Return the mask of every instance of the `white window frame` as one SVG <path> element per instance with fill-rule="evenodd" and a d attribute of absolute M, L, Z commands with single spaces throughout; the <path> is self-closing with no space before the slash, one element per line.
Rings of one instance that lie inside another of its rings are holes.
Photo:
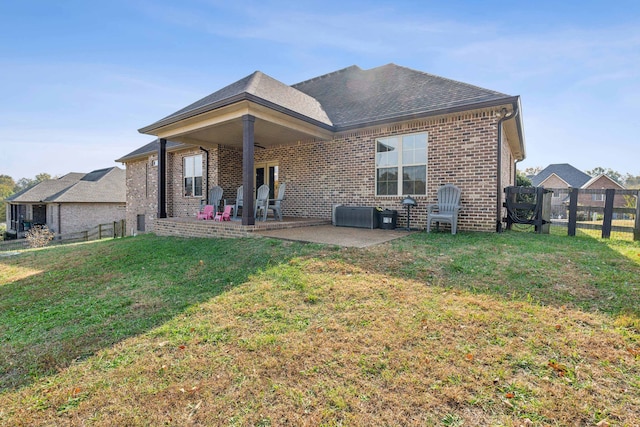
<path fill-rule="evenodd" d="M 185 197 L 203 197 L 203 157 L 202 153 L 197 155 L 187 156 L 183 157 L 183 191 Z M 200 184 L 198 188 L 197 181 L 200 177 Z M 189 178 L 191 182 L 188 182 Z"/>
<path fill-rule="evenodd" d="M 405 134 L 388 137 L 377 138 L 375 142 L 375 193 L 378 197 L 409 195 L 426 195 L 426 191 L 428 170 L 428 149 L 429 145 L 427 132 L 419 132 L 417 133 Z M 417 167 L 424 166 L 424 192 L 404 192 L 403 177 L 403 169 L 405 168 Z M 424 161 L 412 162 L 403 158 L 404 149 L 404 144 L 408 144 L 409 138 L 414 138 L 416 137 L 424 137 Z M 395 194 L 380 194 L 378 181 L 379 175 L 378 171 L 381 169 L 395 169 L 397 170 L 397 186 Z M 384 159 L 384 152 L 378 152 L 378 144 L 386 142 L 391 145 L 395 145 L 395 149 L 390 151 L 397 151 L 397 161 L 394 163 L 389 163 L 389 159 Z"/>

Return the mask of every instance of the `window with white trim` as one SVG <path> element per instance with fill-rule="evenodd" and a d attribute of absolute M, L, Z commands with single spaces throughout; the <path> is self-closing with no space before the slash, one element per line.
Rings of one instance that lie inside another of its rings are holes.
<path fill-rule="evenodd" d="M 184 191 L 184 195 L 188 197 L 198 197 L 202 196 L 202 176 L 203 168 L 202 163 L 203 155 L 187 156 L 183 160 Z"/>
<path fill-rule="evenodd" d="M 426 132 L 417 134 L 403 135 L 381 138 L 376 140 L 376 195 L 380 196 L 389 195 L 425 195 L 426 191 L 428 138 Z"/>

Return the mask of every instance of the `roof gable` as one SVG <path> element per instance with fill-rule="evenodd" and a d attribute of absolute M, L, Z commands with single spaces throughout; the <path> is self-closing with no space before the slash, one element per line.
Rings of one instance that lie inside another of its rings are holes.
<path fill-rule="evenodd" d="M 546 180 L 550 175 L 555 174 L 569 185 L 570 187 L 579 188 L 591 179 L 591 176 L 581 171 L 569 164 L 552 164 L 548 166 L 531 179 L 533 186 L 540 186 L 542 182 Z"/>
<path fill-rule="evenodd" d="M 141 132 L 168 124 L 205 112 L 246 99 L 259 103 L 263 102 L 271 106 L 277 106 L 298 114 L 328 126 L 332 124 L 323 107 L 316 99 L 261 72 L 257 71 L 250 75 L 211 94 L 166 117 L 147 127 L 140 129 Z"/>
<path fill-rule="evenodd" d="M 601 188 L 608 188 L 617 187 L 621 189 L 626 188 L 608 176 L 604 174 L 599 175 L 592 178 L 581 187 L 587 189 L 594 185 L 606 185 L 606 187 Z M 602 183 L 603 180 L 606 183 Z"/>
<path fill-rule="evenodd" d="M 555 178 L 556 179 L 563 182 L 566 186 L 567 187 L 571 186 L 563 179 L 555 173 L 552 173 L 548 176 L 537 185 L 535 186 L 544 186 L 547 181 L 549 181 Z"/>

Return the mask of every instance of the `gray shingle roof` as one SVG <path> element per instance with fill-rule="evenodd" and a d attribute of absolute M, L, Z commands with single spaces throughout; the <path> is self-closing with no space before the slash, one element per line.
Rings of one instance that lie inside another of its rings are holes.
<path fill-rule="evenodd" d="M 289 86 L 258 71 L 209 95 L 162 119 L 139 130 L 145 134 L 162 126 L 246 99 L 299 116 L 336 131 L 368 124 L 425 115 L 468 109 L 485 105 L 498 105 L 502 103 L 511 103 L 518 98 L 513 96 L 392 64 L 363 71 L 356 65 Z"/>
<path fill-rule="evenodd" d="M 146 158 L 149 154 L 157 153 L 159 148 L 159 140 L 157 139 L 139 148 L 120 158 L 114 161 L 119 162 L 123 162 L 134 159 L 144 157 Z M 186 147 L 187 145 L 182 143 L 171 141 L 166 141 L 166 149 L 169 150 L 185 146 Z"/>
<path fill-rule="evenodd" d="M 203 98 L 145 128 L 140 129 L 141 133 L 147 129 L 151 129 L 227 105 L 231 104 L 243 99 L 249 99 L 255 102 L 261 101 L 272 107 L 279 107 L 287 110 L 291 113 L 300 115 L 324 125 L 331 126 L 332 124 L 322 106 L 316 99 L 281 82 L 257 70 L 250 75 Z"/>
<path fill-rule="evenodd" d="M 355 65 L 344 69 L 293 85 L 293 87 L 317 99 L 322 105 L 336 128 L 349 127 L 435 112 L 468 108 L 475 104 L 509 102 L 516 98 L 505 94 L 392 64 L 389 64 L 364 71 Z"/>
<path fill-rule="evenodd" d="M 580 188 L 592 178 L 591 176 L 581 171 L 569 164 L 551 164 L 534 176 L 531 179 L 533 186 L 538 186 L 551 175 L 555 174 L 566 182 L 570 186 L 576 188 Z"/>
<path fill-rule="evenodd" d="M 77 173 L 70 173 L 60 178 L 40 182 L 34 186 L 10 197 L 6 200 L 15 203 L 40 203 L 47 202 L 62 203 L 66 202 L 85 203 L 126 203 L 126 190 L 125 171 L 117 167 L 112 167 L 91 172 L 87 174 Z"/>
<path fill-rule="evenodd" d="M 10 196 L 5 200 L 13 202 L 26 202 L 31 203 L 44 201 L 48 197 L 61 191 L 69 187 L 79 181 L 85 174 L 81 173 L 69 173 L 59 178 L 43 181 Z"/>

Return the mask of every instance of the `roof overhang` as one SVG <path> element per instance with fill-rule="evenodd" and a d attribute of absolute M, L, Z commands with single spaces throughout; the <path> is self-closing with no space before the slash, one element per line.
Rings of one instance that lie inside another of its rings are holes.
<path fill-rule="evenodd" d="M 516 117 L 511 120 L 507 120 L 503 122 L 503 129 L 512 153 L 516 161 L 520 161 L 524 160 L 526 156 L 526 150 L 524 133 L 523 128 L 523 115 L 520 96 L 512 97 L 512 99 L 510 103 L 511 107 L 509 112 L 517 112 Z"/>
<path fill-rule="evenodd" d="M 207 146 L 219 144 L 234 147 L 241 147 L 243 138 L 242 131 L 242 116 L 250 115 L 255 117 L 254 135 L 256 144 L 264 147 L 293 144 L 299 141 L 314 139 L 331 139 L 334 133 L 333 126 L 315 120 L 250 94 L 244 93 L 217 105 L 208 105 L 204 108 L 189 111 L 181 115 L 172 117 L 168 120 L 163 119 L 151 125 L 140 129 L 139 132 L 178 142 Z"/>
<path fill-rule="evenodd" d="M 506 108 L 507 114 L 511 114 L 515 111 L 519 112 L 514 119 L 503 121 L 503 129 L 511 150 L 516 160 L 523 161 L 526 155 L 522 115 L 522 110 L 519 96 L 514 96 L 496 100 L 473 103 L 469 103 L 457 106 L 412 113 L 386 119 L 354 124 L 337 128 L 336 132 L 342 132 L 385 125 L 390 123 L 405 122 L 422 119 L 468 112 L 479 110 L 489 110 L 487 109 L 500 110 Z"/>

